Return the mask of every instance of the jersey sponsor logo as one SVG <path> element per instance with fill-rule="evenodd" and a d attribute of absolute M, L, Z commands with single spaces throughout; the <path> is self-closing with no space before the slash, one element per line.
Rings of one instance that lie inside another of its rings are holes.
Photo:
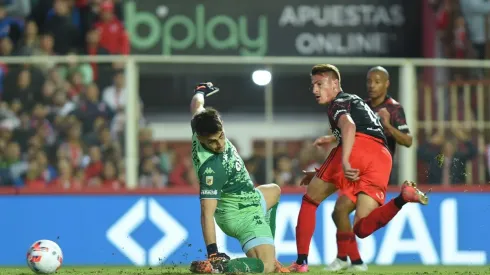
<path fill-rule="evenodd" d="M 404 124 L 406 125 L 402 125 L 398 126 L 398 130 L 405 130 L 409 129 L 408 125 Z"/>
<path fill-rule="evenodd" d="M 204 174 L 214 174 L 215 173 L 213 169 L 211 167 L 207 167 L 204 172 Z"/>
<path fill-rule="evenodd" d="M 206 177 L 205 181 L 206 185 L 210 186 L 212 185 L 214 181 L 214 177 L 212 176 L 206 176 Z"/>
<path fill-rule="evenodd" d="M 201 190 L 201 195 L 217 195 L 218 191 L 217 193 L 217 190 Z"/>

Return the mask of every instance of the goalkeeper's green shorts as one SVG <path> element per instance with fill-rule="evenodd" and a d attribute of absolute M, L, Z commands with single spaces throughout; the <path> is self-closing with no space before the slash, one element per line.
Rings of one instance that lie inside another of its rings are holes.
<path fill-rule="evenodd" d="M 261 191 L 255 188 L 258 203 L 252 204 L 239 204 L 239 207 L 233 207 L 221 214 L 215 214 L 215 219 L 217 224 L 225 234 L 236 239 L 240 242 L 242 249 L 245 253 L 252 248 L 260 245 L 267 244 L 274 245 L 274 239 L 269 225 L 266 221 L 265 216 L 267 212 L 267 207 L 265 199 Z"/>

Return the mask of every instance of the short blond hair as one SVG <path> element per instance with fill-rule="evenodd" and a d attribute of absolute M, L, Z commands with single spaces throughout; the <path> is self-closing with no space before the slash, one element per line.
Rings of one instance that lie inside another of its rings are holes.
<path fill-rule="evenodd" d="M 325 74 L 323 73 L 329 74 L 339 81 L 339 85 L 340 87 L 341 79 L 341 78 L 339 70 L 335 65 L 327 64 L 318 64 L 314 66 L 313 67 L 311 71 L 311 76 L 316 75 Z"/>

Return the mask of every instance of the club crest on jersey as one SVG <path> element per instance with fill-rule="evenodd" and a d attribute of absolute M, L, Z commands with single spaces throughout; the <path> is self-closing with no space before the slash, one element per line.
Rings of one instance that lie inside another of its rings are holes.
<path fill-rule="evenodd" d="M 212 185 L 214 181 L 214 177 L 212 176 L 206 176 L 206 185 L 210 186 Z"/>

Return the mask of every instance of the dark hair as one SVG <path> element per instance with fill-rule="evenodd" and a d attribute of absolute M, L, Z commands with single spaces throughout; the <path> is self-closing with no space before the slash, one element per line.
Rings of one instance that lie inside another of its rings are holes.
<path fill-rule="evenodd" d="M 220 131 L 222 131 L 223 127 L 220 117 L 219 112 L 215 109 L 208 106 L 205 110 L 195 115 L 192 119 L 191 124 L 193 129 L 198 136 L 207 137 Z"/>

